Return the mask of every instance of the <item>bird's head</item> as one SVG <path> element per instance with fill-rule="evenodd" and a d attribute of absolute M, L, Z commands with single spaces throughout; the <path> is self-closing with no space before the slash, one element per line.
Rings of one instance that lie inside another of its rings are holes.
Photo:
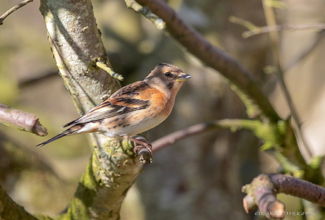
<path fill-rule="evenodd" d="M 191 78 L 191 76 L 185 73 L 179 68 L 176 66 L 170 64 L 164 63 L 159 63 L 155 68 L 145 79 L 144 81 L 150 85 L 151 86 L 159 90 L 163 90 L 166 92 L 177 92 L 180 88 L 183 82 L 190 78 Z"/>

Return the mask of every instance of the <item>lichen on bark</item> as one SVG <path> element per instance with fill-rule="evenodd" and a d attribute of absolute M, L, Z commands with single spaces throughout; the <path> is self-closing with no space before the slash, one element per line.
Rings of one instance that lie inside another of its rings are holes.
<path fill-rule="evenodd" d="M 109 95 L 121 87 L 119 82 L 103 70 L 91 66 L 93 60 L 100 57 L 105 59 L 109 65 L 109 63 L 106 52 L 101 40 L 100 35 L 93 12 L 93 8 L 90 0 L 71 1 L 61 0 L 42 0 L 40 10 L 44 18 L 48 32 L 49 42 L 61 76 L 66 87 L 71 95 L 77 109 L 80 114 L 84 114 L 100 102 L 101 97 Z M 132 145 L 126 141 L 122 142 L 111 139 L 102 135 L 91 135 L 91 139 L 94 150 L 86 170 L 80 180 L 77 191 L 66 213 L 59 217 L 59 219 L 119 219 L 119 213 L 121 205 L 127 191 L 136 179 L 142 167 L 138 159 L 132 150 Z"/>

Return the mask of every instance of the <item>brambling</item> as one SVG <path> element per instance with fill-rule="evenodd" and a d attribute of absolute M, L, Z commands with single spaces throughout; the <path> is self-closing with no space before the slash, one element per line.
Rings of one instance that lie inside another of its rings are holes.
<path fill-rule="evenodd" d="M 184 72 L 179 68 L 173 65 L 165 63 L 161 63 L 155 67 L 153 71 L 142 81 L 138 81 L 121 88 L 106 100 L 102 102 L 87 113 L 81 117 L 63 126 L 69 128 L 56 136 L 36 146 L 43 146 L 62 137 L 75 134 L 96 132 L 101 133 L 107 136 L 116 138 L 120 137 L 124 137 L 140 145 L 144 144 L 147 149 L 149 144 L 144 141 L 140 141 L 132 136 L 142 133 L 162 123 L 170 114 L 173 108 L 175 102 L 175 98 L 184 81 L 192 77 Z M 151 144 L 150 149 L 151 154 Z"/>

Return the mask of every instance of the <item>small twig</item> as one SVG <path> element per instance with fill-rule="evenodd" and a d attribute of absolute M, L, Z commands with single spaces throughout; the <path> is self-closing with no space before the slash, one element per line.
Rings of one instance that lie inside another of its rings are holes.
<path fill-rule="evenodd" d="M 325 24 L 320 23 L 318 24 L 310 24 L 290 25 L 292 24 L 276 25 L 275 23 L 271 25 L 259 27 L 250 22 L 240 18 L 234 16 L 230 16 L 229 21 L 233 23 L 241 25 L 247 28 L 249 30 L 244 32 L 243 32 L 242 36 L 244 37 L 242 38 L 247 38 L 260 34 L 273 32 L 288 31 L 306 30 L 311 29 L 324 30 L 325 28 Z"/>
<path fill-rule="evenodd" d="M 289 31 L 305 30 L 312 29 L 316 29 L 321 30 L 313 44 L 310 46 L 302 53 L 296 58 L 289 62 L 284 69 L 284 72 L 293 67 L 299 61 L 305 58 L 313 49 L 317 47 L 317 46 L 323 38 L 324 34 L 325 24 L 312 24 L 290 25 L 291 24 L 284 25 L 264 26 L 260 27 L 256 26 L 252 23 L 243 19 L 232 16 L 229 19 L 230 22 L 238 24 L 243 26 L 250 30 L 243 32 L 242 36 L 245 38 L 251 37 L 260 34 L 272 32 Z"/>
<path fill-rule="evenodd" d="M 269 35 L 271 39 L 272 51 L 274 60 L 276 64 L 280 67 L 282 66 L 282 63 L 281 54 L 279 50 L 279 46 L 280 38 L 278 34 L 278 32 L 269 32 Z M 262 1 L 267 25 L 270 26 L 276 26 L 276 21 L 275 16 L 273 10 L 269 4 L 268 4 L 267 0 L 264 0 Z"/>
<path fill-rule="evenodd" d="M 241 25 L 247 28 L 248 30 L 253 31 L 257 29 L 259 29 L 259 27 L 254 25 L 254 24 L 249 21 L 233 16 L 230 16 L 229 19 L 230 22 Z"/>
<path fill-rule="evenodd" d="M 34 0 L 26 0 L 22 2 L 13 7 L 7 11 L 2 15 L 0 17 L 0 25 L 2 25 L 4 20 L 11 14 L 20 8 L 33 1 Z"/>
<path fill-rule="evenodd" d="M 282 168 L 283 172 L 284 173 L 291 174 L 295 177 L 300 178 L 304 177 L 305 171 L 300 168 L 300 167 L 293 163 L 278 150 L 272 149 L 268 150 L 268 152 L 272 154 L 277 160 L 280 164 Z"/>
<path fill-rule="evenodd" d="M 11 125 L 16 127 L 21 130 L 29 132 L 36 134 L 40 136 L 44 136 L 47 135 L 47 129 L 40 124 L 39 119 L 39 118 L 34 115 L 20 110 L 14 109 L 2 104 L 0 104 L 0 123 L 7 125 Z"/>
<path fill-rule="evenodd" d="M 125 2 L 128 8 L 132 8 L 135 11 L 142 14 L 143 15 L 155 24 L 158 29 L 161 30 L 165 29 L 166 25 L 166 23 L 159 17 L 155 14 L 151 12 L 151 11 L 148 7 L 144 7 L 137 3 L 136 1 L 132 0 L 125 0 Z"/>
<path fill-rule="evenodd" d="M 255 28 L 248 31 L 245 31 L 242 36 L 245 38 L 251 37 L 260 34 L 272 32 L 287 31 L 307 30 L 310 29 L 317 29 L 321 30 L 325 29 L 325 24 L 303 24 L 301 25 L 283 25 L 265 26 L 259 27 L 255 26 Z"/>
<path fill-rule="evenodd" d="M 262 174 L 255 178 L 254 178 L 252 182 L 242 187 L 242 191 L 248 195 L 243 198 L 243 204 L 244 208 L 247 213 L 252 210 L 257 206 L 263 214 L 268 214 L 268 217 L 277 218 L 283 218 L 285 213 L 285 208 L 282 202 L 276 199 L 276 194 L 283 193 L 301 198 L 320 205 L 325 207 L 325 188 L 319 186 L 301 179 L 285 175 L 279 174 L 270 174 L 268 175 Z"/>
<path fill-rule="evenodd" d="M 114 72 L 106 63 L 99 61 L 97 61 L 96 64 L 96 66 L 102 69 L 108 73 L 114 78 L 119 79 L 117 80 L 122 81 L 124 80 L 123 76 L 119 74 Z"/>

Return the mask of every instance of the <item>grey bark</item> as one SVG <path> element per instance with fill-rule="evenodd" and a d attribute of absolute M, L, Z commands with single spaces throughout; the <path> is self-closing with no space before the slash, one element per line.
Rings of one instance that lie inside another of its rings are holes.
<path fill-rule="evenodd" d="M 44 17 L 52 51 L 61 75 L 68 90 L 80 114 L 83 114 L 99 103 L 101 97 L 109 95 L 120 87 L 119 83 L 107 73 L 95 67 L 94 62 L 100 61 L 110 66 L 100 35 L 93 12 L 93 8 L 90 0 L 71 1 L 61 0 L 42 0 L 40 9 Z M 138 159 L 132 152 L 132 147 L 128 142 L 122 143 L 112 140 L 102 135 L 92 135 L 92 143 L 94 150 L 87 168 L 79 183 L 79 186 L 67 213 L 61 218 L 78 219 L 119 219 L 119 213 L 120 207 L 128 189 L 134 182 L 142 167 Z"/>

